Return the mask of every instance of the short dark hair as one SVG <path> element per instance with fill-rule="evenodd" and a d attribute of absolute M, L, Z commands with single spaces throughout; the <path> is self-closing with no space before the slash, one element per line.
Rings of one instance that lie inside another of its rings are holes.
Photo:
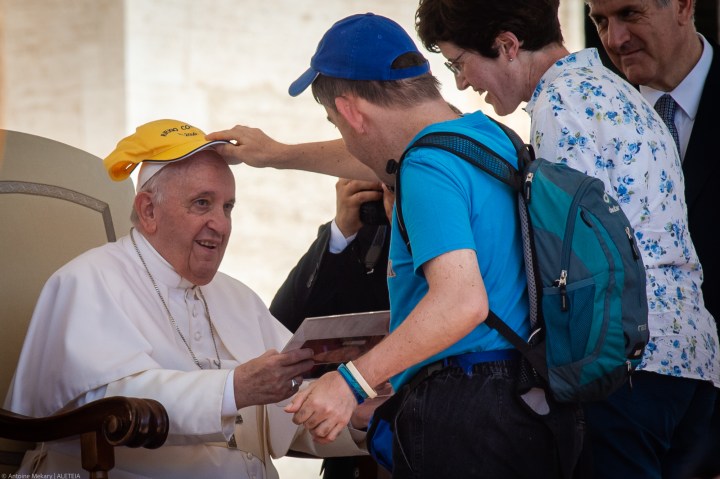
<path fill-rule="evenodd" d="M 352 80 L 331 77 L 320 74 L 312 84 L 312 92 L 317 102 L 326 107 L 336 110 L 334 99 L 349 92 L 376 105 L 409 107 L 415 105 L 424 100 L 441 98 L 438 81 L 430 72 L 419 76 L 400 80 L 386 81 Z M 392 68 L 406 68 L 424 64 L 427 60 L 417 52 L 409 52 L 397 58 L 392 64 Z"/>
<path fill-rule="evenodd" d="M 416 13 L 416 30 L 423 44 L 429 51 L 438 52 L 438 42 L 450 42 L 461 48 L 476 52 L 486 57 L 497 58 L 499 53 L 494 44 L 498 35 L 503 32 L 511 32 L 520 40 L 522 48 L 529 51 L 535 51 L 554 43 L 562 43 L 563 39 L 558 16 L 559 0 L 421 0 Z"/>

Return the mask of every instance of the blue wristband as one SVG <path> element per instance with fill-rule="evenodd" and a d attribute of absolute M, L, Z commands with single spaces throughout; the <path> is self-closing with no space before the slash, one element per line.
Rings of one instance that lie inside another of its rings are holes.
<path fill-rule="evenodd" d="M 358 403 L 358 404 L 362 404 L 367 397 L 367 395 L 360 385 L 359 385 L 345 365 L 341 363 L 337 369 L 340 374 L 346 382 Z"/>

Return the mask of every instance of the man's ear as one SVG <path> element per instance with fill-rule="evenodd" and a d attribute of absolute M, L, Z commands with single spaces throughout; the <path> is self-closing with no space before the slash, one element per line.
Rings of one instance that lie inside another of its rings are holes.
<path fill-rule="evenodd" d="M 157 223 L 155 215 L 155 207 L 152 195 L 148 192 L 141 192 L 136 195 L 134 202 L 134 208 L 136 212 L 143 230 L 144 232 L 151 234 L 155 232 L 157 228 Z"/>
<path fill-rule="evenodd" d="M 358 108 L 359 104 L 358 98 L 353 96 L 335 97 L 335 105 L 338 112 L 349 125 L 354 130 L 359 133 L 365 133 L 365 119 L 362 111 Z"/>
<path fill-rule="evenodd" d="M 678 22 L 683 25 L 694 22 L 694 10 L 695 0 L 679 0 L 674 8 L 677 8 Z"/>
<path fill-rule="evenodd" d="M 514 60 L 517 56 L 521 45 L 521 43 L 514 33 L 507 31 L 502 32 L 496 37 L 495 44 L 499 54 L 510 61 Z"/>

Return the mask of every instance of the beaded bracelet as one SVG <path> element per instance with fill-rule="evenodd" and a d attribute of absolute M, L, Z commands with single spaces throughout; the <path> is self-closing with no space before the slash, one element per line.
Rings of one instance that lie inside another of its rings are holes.
<path fill-rule="evenodd" d="M 350 388 L 358 404 L 362 404 L 367 397 L 367 395 L 361 386 L 360 386 L 346 366 L 346 365 L 341 363 L 337 369 L 340 374 L 346 382 Z"/>

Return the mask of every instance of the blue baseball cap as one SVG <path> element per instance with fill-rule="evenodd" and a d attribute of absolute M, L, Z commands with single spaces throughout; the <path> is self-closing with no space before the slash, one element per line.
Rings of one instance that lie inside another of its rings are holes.
<path fill-rule="evenodd" d="M 409 52 L 419 52 L 414 42 L 400 25 L 385 17 L 369 13 L 349 16 L 335 23 L 325 34 L 319 43 L 316 51 L 311 60 L 311 67 L 289 86 L 290 96 L 296 96 L 303 92 L 321 74 L 331 77 L 353 80 L 364 80 L 387 81 L 416 77 L 430 71 L 429 63 L 425 60 L 424 64 L 406 68 L 392 69 L 392 63 L 400 56 Z"/>

